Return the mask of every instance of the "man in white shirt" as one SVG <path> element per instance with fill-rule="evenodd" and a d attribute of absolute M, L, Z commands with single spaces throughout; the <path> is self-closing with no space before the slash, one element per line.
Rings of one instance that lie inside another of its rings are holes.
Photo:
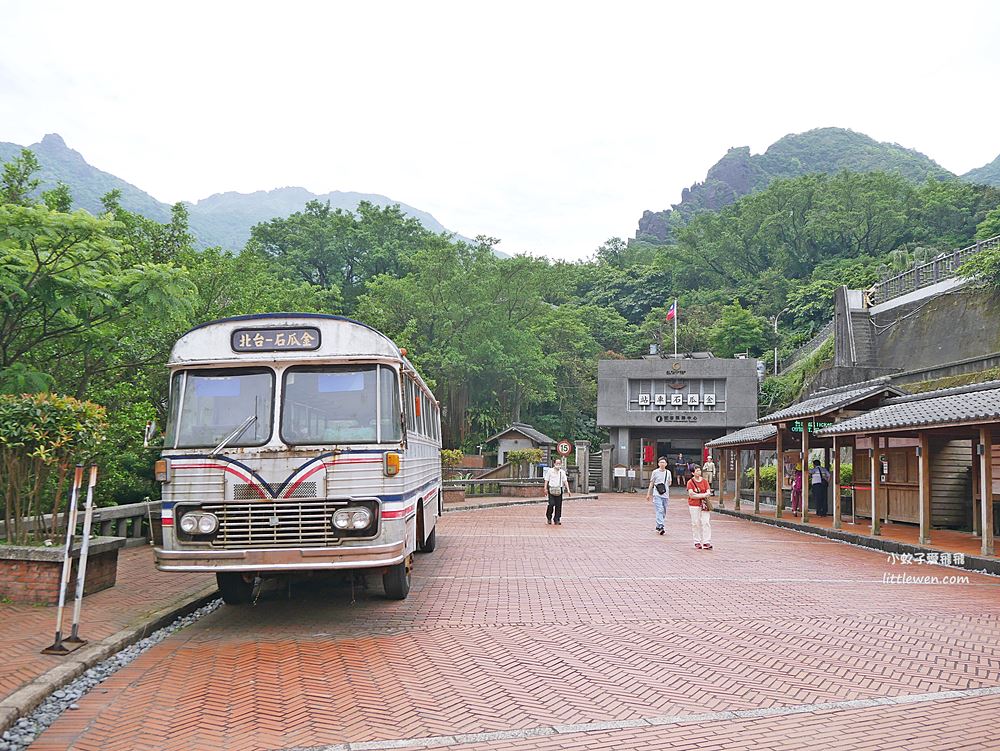
<path fill-rule="evenodd" d="M 658 459 L 658 466 L 651 474 L 650 484 L 647 493 L 647 500 L 652 500 L 654 508 L 656 523 L 655 530 L 661 535 L 665 534 L 665 517 L 672 478 L 671 473 L 667 467 L 667 460 L 664 456 Z"/>
<path fill-rule="evenodd" d="M 809 470 L 810 482 L 810 492 L 812 501 L 815 508 L 817 516 L 827 516 L 827 504 L 828 490 L 831 476 L 829 470 L 821 466 L 820 460 L 813 460 L 813 467 Z"/>
<path fill-rule="evenodd" d="M 546 512 L 547 524 L 561 525 L 562 502 L 565 494 L 569 492 L 568 480 L 566 472 L 562 467 L 562 460 L 557 458 L 553 461 L 553 466 L 546 471 L 544 489 L 548 497 L 548 504 Z"/>

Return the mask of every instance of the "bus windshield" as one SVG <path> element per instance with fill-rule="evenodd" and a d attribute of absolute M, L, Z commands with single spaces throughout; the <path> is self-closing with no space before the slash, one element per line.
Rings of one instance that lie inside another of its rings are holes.
<path fill-rule="evenodd" d="M 270 439 L 274 378 L 272 370 L 261 368 L 238 368 L 240 369 L 180 371 L 174 374 L 171 386 L 170 410 L 166 432 L 166 445 L 178 448 L 213 448 L 251 417 L 257 418 L 226 443 L 235 447 L 260 446 Z"/>
<path fill-rule="evenodd" d="M 394 442 L 401 440 L 401 414 L 396 373 L 391 367 L 377 365 L 361 366 L 328 366 L 294 367 L 285 372 L 281 424 L 281 438 L 288 445 Z"/>

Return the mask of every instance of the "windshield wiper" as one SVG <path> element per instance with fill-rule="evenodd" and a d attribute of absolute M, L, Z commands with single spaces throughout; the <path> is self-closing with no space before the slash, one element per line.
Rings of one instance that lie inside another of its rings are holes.
<path fill-rule="evenodd" d="M 234 430 L 228 435 L 210 452 L 209 456 L 216 456 L 229 442 L 234 440 L 240 436 L 247 428 L 257 420 L 257 415 L 254 414 L 249 416 Z"/>

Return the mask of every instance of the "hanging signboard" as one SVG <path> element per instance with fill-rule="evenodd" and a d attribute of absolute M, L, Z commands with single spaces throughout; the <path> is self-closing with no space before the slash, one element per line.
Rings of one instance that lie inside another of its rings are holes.
<path fill-rule="evenodd" d="M 818 430 L 834 425 L 833 421 L 818 421 L 810 420 L 808 423 L 808 430 L 810 434 L 814 434 Z M 801 434 L 803 429 L 804 421 L 800 420 L 796 420 L 791 423 L 790 430 L 791 432 Z"/>

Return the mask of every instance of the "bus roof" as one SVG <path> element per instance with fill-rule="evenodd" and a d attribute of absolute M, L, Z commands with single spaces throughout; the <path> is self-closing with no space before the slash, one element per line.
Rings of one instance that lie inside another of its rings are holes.
<path fill-rule="evenodd" d="M 207 322 L 193 328 L 180 337 L 172 349 L 168 364 L 175 365 L 187 363 L 326 359 L 340 357 L 386 357 L 403 360 L 403 356 L 397 345 L 385 335 L 366 324 L 339 315 L 310 313 L 267 313 L 237 316 Z"/>

